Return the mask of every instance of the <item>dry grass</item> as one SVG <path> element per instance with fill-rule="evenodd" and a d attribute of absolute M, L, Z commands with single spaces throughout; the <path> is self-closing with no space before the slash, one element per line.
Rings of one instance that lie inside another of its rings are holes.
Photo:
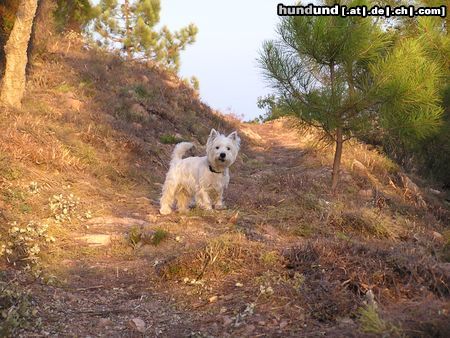
<path fill-rule="evenodd" d="M 68 52 L 66 42 L 40 60 L 36 60 L 23 110 L 1 113 L 0 122 L 5 126 L 0 141 L 0 232 L 7 232 L 9 222 L 49 221 L 49 234 L 58 239 L 51 251 L 41 254 L 49 274 L 54 273 L 61 284 L 75 293 L 87 283 L 96 286 L 100 278 L 106 287 L 130 286 L 118 304 L 151 290 L 156 294 L 168 293 L 187 314 L 197 314 L 205 331 L 217 336 L 226 332 L 232 336 L 313 334 L 322 329 L 334 334 L 341 317 L 359 319 L 362 330 L 378 333 L 394 332 L 386 321 L 390 313 L 360 312 L 366 290 L 373 290 L 381 309 L 402 300 L 424 299 L 449 300 L 449 275 L 438 258 L 448 255 L 448 233 L 441 242 L 432 238 L 432 231 L 443 232 L 445 211 L 439 201 L 433 202 L 424 194 L 428 207 L 418 206 L 415 200 L 407 195 L 399 180 L 400 169 L 377 150 L 355 141 L 346 144 L 342 164 L 342 179 L 337 195 L 330 194 L 329 187 L 333 149 L 314 129 L 292 130 L 292 120 L 283 119 L 263 125 L 243 125 L 234 118 L 221 116 L 199 101 L 195 92 L 180 80 L 151 66 L 136 62 L 122 62 L 119 58 L 96 51 L 83 51 L 72 44 Z M 207 212 L 196 209 L 185 215 L 157 216 L 157 202 L 173 144 L 182 139 L 204 146 L 211 127 L 227 132 L 238 129 L 243 140 L 241 154 L 233 167 L 230 187 L 225 194 L 229 211 Z M 79 197 L 80 201 L 70 219 L 57 223 L 48 200 L 59 194 Z M 97 217 L 135 217 L 148 223 L 144 226 L 119 225 L 119 230 L 107 223 L 101 228 L 90 228 L 86 215 Z M 92 247 L 73 239 L 97 231 L 114 234 L 107 247 Z M 232 325 L 222 328 L 222 314 L 234 319 Z M 129 315 L 144 316 L 134 304 Z M 43 285 L 42 300 L 51 298 Z M 354 331 L 344 325 L 342 336 Z M 355 160 L 362 164 L 363 170 L 355 170 Z M 413 313 L 399 322 L 415 319 Z M 254 325 L 254 333 L 243 330 Z M 133 273 L 127 272 L 130 265 L 135 267 Z"/>
<path fill-rule="evenodd" d="M 340 227 L 344 230 L 349 230 L 360 234 L 368 238 L 382 238 L 397 239 L 401 230 L 398 225 L 396 225 L 390 217 L 384 214 L 378 213 L 373 209 L 364 208 L 359 210 L 347 211 L 342 212 L 341 218 L 338 222 Z"/>
<path fill-rule="evenodd" d="M 361 296 L 365 294 L 367 290 L 372 290 L 381 301 L 389 301 L 403 297 L 410 297 L 423 295 L 424 289 L 439 296 L 445 296 L 449 294 L 450 277 L 442 266 L 436 265 L 436 259 L 426 256 L 423 251 L 408 244 L 399 244 L 394 249 L 387 245 L 380 242 L 374 242 L 363 244 L 343 240 L 314 240 L 302 246 L 285 251 L 288 262 L 287 267 L 303 274 L 312 291 L 315 285 L 329 285 L 330 291 L 337 292 L 336 297 L 326 300 L 332 302 L 345 301 L 346 306 L 341 309 L 336 309 L 336 314 L 352 311 L 362 301 Z M 322 297 L 323 293 L 319 289 L 310 294 L 310 301 L 316 302 L 315 297 Z M 338 293 L 342 299 L 337 297 Z"/>
<path fill-rule="evenodd" d="M 252 262 L 257 261 L 256 253 L 256 249 L 259 245 L 248 241 L 240 233 L 234 234 L 231 233 L 222 235 L 211 240 L 204 244 L 199 248 L 194 249 L 178 257 L 173 257 L 159 266 L 158 269 L 160 275 L 167 279 L 180 280 L 184 278 L 188 278 L 196 280 L 206 279 L 219 279 L 228 274 L 239 272 L 239 270 L 246 269 Z"/>

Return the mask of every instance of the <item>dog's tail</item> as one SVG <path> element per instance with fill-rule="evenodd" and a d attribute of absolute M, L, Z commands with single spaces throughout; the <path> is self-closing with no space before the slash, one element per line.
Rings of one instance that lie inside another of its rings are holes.
<path fill-rule="evenodd" d="M 171 164 L 172 164 L 182 159 L 183 155 L 194 146 L 194 144 L 189 142 L 181 142 L 176 145 L 172 154 L 171 160 Z"/>

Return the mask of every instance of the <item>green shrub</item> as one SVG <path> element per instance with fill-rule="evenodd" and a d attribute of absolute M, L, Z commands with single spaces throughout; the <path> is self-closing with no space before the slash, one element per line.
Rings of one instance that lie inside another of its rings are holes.
<path fill-rule="evenodd" d="M 7 263 L 24 268 L 26 270 L 31 270 L 39 274 L 40 270 L 39 264 L 40 262 L 40 254 L 41 250 L 47 247 L 51 243 L 55 242 L 55 238 L 47 233 L 48 225 L 31 221 L 25 226 L 17 226 L 16 222 L 12 223 L 5 239 L 0 238 L 3 243 L 0 242 L 0 256 L 2 256 L 6 259 Z"/>
<path fill-rule="evenodd" d="M 33 320 L 38 310 L 34 307 L 29 290 L 24 289 L 15 281 L 6 281 L 0 280 L 0 337 L 11 337 L 15 335 L 16 331 L 20 328 L 25 328 L 31 325 L 39 327 L 40 323 Z"/>
<path fill-rule="evenodd" d="M 76 210 L 81 200 L 72 194 L 67 196 L 62 194 L 58 195 L 53 195 L 49 200 L 49 206 L 53 216 L 57 222 L 62 223 L 67 221 L 70 222 L 75 213 Z"/>
<path fill-rule="evenodd" d="M 379 335 L 384 337 L 387 336 L 398 336 L 400 332 L 399 328 L 383 320 L 379 315 L 378 311 L 374 305 L 367 305 L 367 306 L 359 308 L 359 321 L 361 330 L 366 333 Z"/>

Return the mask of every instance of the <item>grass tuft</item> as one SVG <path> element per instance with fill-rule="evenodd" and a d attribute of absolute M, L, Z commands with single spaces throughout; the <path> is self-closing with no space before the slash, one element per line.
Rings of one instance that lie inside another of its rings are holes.
<path fill-rule="evenodd" d="M 151 240 L 151 244 L 155 246 L 159 245 L 159 244 L 169 237 L 169 232 L 163 229 L 159 228 L 160 229 L 157 229 L 153 235 Z"/>
<path fill-rule="evenodd" d="M 165 134 L 160 136 L 160 142 L 164 144 L 176 144 L 180 142 L 184 141 L 184 140 L 173 135 L 169 134 Z"/>
<path fill-rule="evenodd" d="M 450 230 L 448 230 L 443 232 L 443 235 L 445 243 L 442 250 L 443 261 L 450 262 Z"/>
<path fill-rule="evenodd" d="M 278 251 L 267 251 L 263 253 L 262 253 L 260 257 L 260 261 L 265 265 L 270 266 L 274 266 L 282 260 L 282 256 L 280 255 Z"/>
<path fill-rule="evenodd" d="M 135 249 L 142 245 L 149 244 L 156 246 L 160 244 L 169 237 L 169 232 L 161 228 L 159 228 L 154 231 L 146 231 L 142 228 L 135 226 L 129 230 L 127 237 L 127 242 Z"/>
<path fill-rule="evenodd" d="M 342 218 L 342 226 L 345 228 L 349 228 L 364 235 L 369 236 L 373 236 L 377 238 L 388 238 L 393 239 L 397 237 L 395 231 L 397 227 L 393 224 L 391 220 L 383 215 L 378 215 L 370 209 L 363 209 L 359 210 L 355 210 L 343 212 L 341 216 Z"/>

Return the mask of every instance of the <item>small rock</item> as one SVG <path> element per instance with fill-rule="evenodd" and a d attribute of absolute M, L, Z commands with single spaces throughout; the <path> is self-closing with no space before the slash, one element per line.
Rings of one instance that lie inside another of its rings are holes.
<path fill-rule="evenodd" d="M 243 284 L 239 282 L 238 282 L 234 285 L 237 287 L 243 287 Z"/>
<path fill-rule="evenodd" d="M 435 241 L 442 242 L 444 241 L 444 239 L 443 235 L 438 232 L 434 231 L 432 231 L 432 236 Z"/>
<path fill-rule="evenodd" d="M 135 122 L 133 122 L 132 125 L 134 129 L 138 130 L 142 129 L 142 124 Z"/>
<path fill-rule="evenodd" d="M 144 321 L 140 318 L 133 318 L 135 319 L 131 319 L 128 323 L 129 328 L 130 328 L 135 331 L 142 333 L 145 333 L 146 326 Z"/>
<path fill-rule="evenodd" d="M 108 318 L 101 318 L 99 321 L 98 325 L 101 327 L 105 327 L 110 326 L 112 325 L 112 321 Z"/>
<path fill-rule="evenodd" d="M 222 299 L 227 301 L 233 299 L 233 295 L 232 294 L 228 294 L 228 295 L 221 296 Z"/>
<path fill-rule="evenodd" d="M 66 299 L 70 302 L 75 302 L 79 301 L 79 297 L 78 297 L 71 293 L 67 293 L 66 295 Z"/>
<path fill-rule="evenodd" d="M 370 288 L 365 294 L 364 299 L 365 297 L 365 301 L 368 305 L 373 306 L 374 309 L 377 309 L 378 306 L 375 300 L 375 297 L 373 292 Z"/>
<path fill-rule="evenodd" d="M 344 317 L 339 320 L 339 323 L 343 325 L 353 325 L 355 324 L 354 320 L 348 317 Z"/>
<path fill-rule="evenodd" d="M 441 191 L 434 189 L 431 188 L 429 189 L 430 193 L 431 193 L 438 196 L 441 195 Z"/>
<path fill-rule="evenodd" d="M 213 296 L 209 298 L 209 302 L 212 303 L 217 301 L 218 297 L 216 294 L 215 296 Z"/>
<path fill-rule="evenodd" d="M 91 246 L 108 246 L 111 242 L 111 235 L 103 234 L 90 234 L 80 237 L 76 238 L 76 239 L 84 241 Z"/>
<path fill-rule="evenodd" d="M 145 120 L 148 120 L 149 118 L 149 114 L 145 108 L 141 105 L 137 103 L 136 103 L 132 105 L 130 109 L 133 113 Z"/>
<path fill-rule="evenodd" d="M 232 324 L 233 322 L 233 320 L 228 316 L 223 316 L 223 324 L 224 326 L 228 326 Z"/>
<path fill-rule="evenodd" d="M 68 107 L 76 111 L 80 111 L 82 106 L 82 102 L 76 99 L 71 98 L 67 98 L 66 101 Z"/>
<path fill-rule="evenodd" d="M 435 189 L 430 188 L 430 192 L 434 195 L 439 196 L 442 194 L 442 191 Z"/>
<path fill-rule="evenodd" d="M 150 82 L 149 78 L 145 75 L 141 75 L 140 77 L 140 81 L 145 84 L 148 84 Z"/>
<path fill-rule="evenodd" d="M 367 199 L 371 198 L 373 195 L 373 191 L 372 189 L 368 189 L 366 190 L 360 190 L 358 193 L 359 196 Z"/>

